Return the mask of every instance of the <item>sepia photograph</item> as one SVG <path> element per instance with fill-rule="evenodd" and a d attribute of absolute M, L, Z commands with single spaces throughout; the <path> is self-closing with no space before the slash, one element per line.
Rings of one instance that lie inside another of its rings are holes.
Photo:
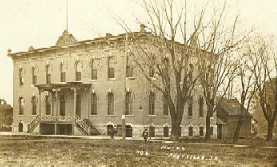
<path fill-rule="evenodd" d="M 277 1 L 273 0 L 262 1 L 258 0 L 37 0 L 1 0 L 0 5 L 0 167 L 277 167 L 277 7 Z"/>

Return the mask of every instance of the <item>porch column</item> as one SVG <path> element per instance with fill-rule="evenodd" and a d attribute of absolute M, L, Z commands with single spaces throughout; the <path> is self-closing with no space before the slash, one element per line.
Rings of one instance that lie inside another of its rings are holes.
<path fill-rule="evenodd" d="M 56 118 L 59 114 L 59 101 L 58 94 L 58 90 L 55 90 L 55 95 L 56 103 L 56 107 L 55 112 L 56 110 L 55 114 Z"/>
<path fill-rule="evenodd" d="M 39 114 L 41 117 L 41 90 L 39 90 L 39 99 L 38 103 L 39 109 Z"/>
<path fill-rule="evenodd" d="M 74 119 L 76 117 L 77 105 L 77 88 L 73 88 L 74 94 L 74 105 L 73 110 L 74 108 L 74 114 L 73 112 Z"/>

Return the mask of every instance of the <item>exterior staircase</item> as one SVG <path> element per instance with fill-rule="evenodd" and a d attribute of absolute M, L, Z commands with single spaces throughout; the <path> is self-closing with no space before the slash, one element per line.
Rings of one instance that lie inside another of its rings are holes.
<path fill-rule="evenodd" d="M 39 124 L 41 120 L 41 119 L 40 115 L 38 115 L 30 122 L 32 123 L 28 124 L 28 128 L 27 132 L 30 133 L 32 133 L 34 130 Z"/>
<path fill-rule="evenodd" d="M 80 131 L 83 135 L 89 135 L 90 134 L 89 130 L 90 128 L 88 124 L 78 116 L 76 114 L 75 122 L 76 126 Z"/>
<path fill-rule="evenodd" d="M 100 133 L 93 125 L 89 119 L 84 119 L 84 123 L 85 121 L 88 126 L 89 126 L 90 130 L 89 135 L 100 135 Z"/>

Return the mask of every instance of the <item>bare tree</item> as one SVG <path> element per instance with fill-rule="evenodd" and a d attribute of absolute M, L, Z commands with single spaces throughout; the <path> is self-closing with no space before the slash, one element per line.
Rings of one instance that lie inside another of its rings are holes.
<path fill-rule="evenodd" d="M 238 53 L 238 59 L 237 63 L 238 67 L 236 80 L 237 78 L 238 80 L 237 82 L 239 87 L 238 92 L 239 99 L 240 105 L 240 115 L 233 137 L 233 143 L 235 143 L 239 140 L 240 130 L 244 120 L 244 116 L 248 113 L 249 113 L 250 105 L 256 91 L 256 87 L 254 74 L 252 70 L 253 69 L 257 66 L 257 62 L 254 63 L 256 64 L 249 63 L 252 58 L 250 57 L 252 56 L 249 50 L 250 50 L 249 45 L 246 45 L 239 51 L 243 54 Z"/>
<path fill-rule="evenodd" d="M 171 136 L 177 139 L 180 135 L 180 126 L 183 117 L 185 105 L 191 97 L 196 86 L 201 85 L 203 90 L 205 99 L 208 106 L 206 125 L 208 129 L 210 128 L 210 118 L 214 112 L 215 101 L 219 91 L 230 75 L 234 71 L 231 65 L 227 54 L 231 52 L 238 44 L 240 40 L 234 40 L 235 29 L 238 18 L 235 18 L 232 28 L 225 32 L 223 30 L 223 15 L 226 7 L 224 6 L 219 16 L 217 15 L 211 18 L 206 14 L 206 8 L 202 9 L 199 15 L 192 19 L 192 24 L 188 23 L 187 14 L 187 5 L 185 0 L 185 5 L 178 10 L 175 1 L 171 0 L 164 0 L 160 3 L 154 0 L 144 1 L 144 7 L 150 23 L 146 25 L 148 32 L 144 32 L 142 27 L 141 33 L 133 33 L 123 21 L 120 25 L 125 29 L 128 35 L 127 39 L 129 48 L 129 53 L 143 76 L 153 87 L 162 93 L 166 100 L 170 112 L 172 128 Z M 205 135 L 209 136 L 209 129 Z M 190 24 L 193 28 L 188 28 Z M 231 34 L 229 37 L 227 34 Z"/>
<path fill-rule="evenodd" d="M 273 76 L 276 75 L 277 66 L 276 55 L 270 46 L 263 37 L 257 37 L 253 43 L 253 44 L 249 53 L 253 55 L 252 64 L 256 64 L 253 69 L 253 72 L 255 77 L 255 81 L 257 88 L 256 98 L 257 98 L 259 105 L 267 123 L 267 138 L 266 136 L 267 141 L 271 141 L 273 136 L 274 124 L 276 119 L 277 113 L 277 106 L 276 102 L 277 96 L 277 79 Z"/>

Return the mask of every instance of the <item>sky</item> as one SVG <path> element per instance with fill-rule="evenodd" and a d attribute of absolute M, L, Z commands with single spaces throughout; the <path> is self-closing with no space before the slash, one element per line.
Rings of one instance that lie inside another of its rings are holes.
<path fill-rule="evenodd" d="M 66 27 L 66 0 L 0 0 L 0 98 L 7 100 L 11 105 L 13 102 L 13 64 L 11 59 L 7 55 L 7 50 L 10 49 L 14 52 L 23 51 L 27 51 L 29 47 L 39 48 L 53 46 Z M 92 39 L 99 36 L 103 36 L 107 33 L 117 34 L 125 32 L 118 23 L 119 18 L 123 20 L 134 30 L 138 30 L 140 23 L 146 20 L 145 13 L 142 7 L 142 0 L 69 0 L 69 32 L 73 34 L 77 40 L 81 40 Z M 256 32 L 277 37 L 277 0 L 227 0 L 228 9 L 229 15 L 239 16 L 240 22 L 240 28 L 245 29 L 254 29 Z M 194 4 L 188 7 L 193 11 L 198 7 L 207 4 L 207 0 L 189 0 L 187 2 L 193 1 Z M 224 0 L 213 0 L 213 4 L 209 3 L 210 6 L 221 3 Z"/>

